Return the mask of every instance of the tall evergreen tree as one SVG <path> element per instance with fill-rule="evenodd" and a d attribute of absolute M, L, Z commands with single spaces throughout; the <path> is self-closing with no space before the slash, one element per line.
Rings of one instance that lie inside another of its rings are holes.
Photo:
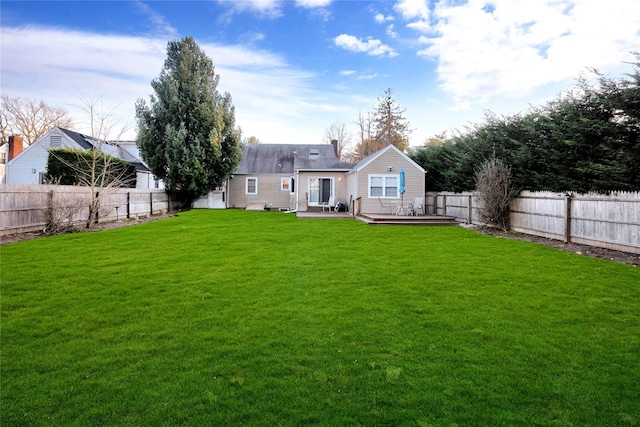
<path fill-rule="evenodd" d="M 166 60 L 159 76 L 150 83 L 156 95 L 151 95 L 149 107 L 142 98 L 136 102 L 136 115 L 138 127 L 137 143 L 143 158 L 156 176 L 163 179 L 167 188 L 180 194 L 183 203 L 189 205 L 199 197 L 220 186 L 237 165 L 242 153 L 240 146 L 240 131 L 235 125 L 235 111 L 229 94 L 220 95 L 217 90 L 219 79 L 212 62 L 200 48 L 192 37 L 186 38 L 168 43 Z"/>

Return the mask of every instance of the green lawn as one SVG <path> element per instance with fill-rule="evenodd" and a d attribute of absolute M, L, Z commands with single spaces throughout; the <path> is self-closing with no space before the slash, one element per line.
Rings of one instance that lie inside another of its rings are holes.
<path fill-rule="evenodd" d="M 229 211 L 190 211 L 162 221 L 110 231 L 59 236 L 6 245 L 1 248 L 1 426 L 95 426 L 118 425 L 358 426 L 617 426 L 640 425 L 640 269 L 528 243 L 488 237 L 462 228 L 371 226 L 348 220 L 298 220 L 288 213 Z"/>

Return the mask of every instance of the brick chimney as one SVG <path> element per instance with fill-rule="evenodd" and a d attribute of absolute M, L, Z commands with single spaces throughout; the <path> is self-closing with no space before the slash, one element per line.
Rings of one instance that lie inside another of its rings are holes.
<path fill-rule="evenodd" d="M 331 145 L 333 146 L 335 155 L 339 158 L 338 147 L 338 140 L 334 139 L 332 140 L 331 141 Z"/>
<path fill-rule="evenodd" d="M 23 137 L 19 135 L 14 135 L 9 137 L 8 157 L 7 160 L 8 161 L 12 160 L 15 157 L 23 150 Z"/>

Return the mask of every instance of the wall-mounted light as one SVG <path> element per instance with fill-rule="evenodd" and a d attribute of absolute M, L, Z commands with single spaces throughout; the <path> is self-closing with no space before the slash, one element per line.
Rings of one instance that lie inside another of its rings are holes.
<path fill-rule="evenodd" d="M 36 173 L 36 169 L 34 169 L 36 168 L 32 169 L 32 173 L 35 174 Z"/>
<path fill-rule="evenodd" d="M 394 167 L 392 166 L 388 166 L 388 171 L 393 171 L 394 169 Z"/>

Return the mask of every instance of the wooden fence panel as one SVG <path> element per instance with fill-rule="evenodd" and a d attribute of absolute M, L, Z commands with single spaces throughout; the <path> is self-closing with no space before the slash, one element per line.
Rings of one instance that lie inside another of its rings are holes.
<path fill-rule="evenodd" d="M 23 232 L 33 231 L 43 229 L 46 224 L 46 209 L 48 201 L 48 190 L 40 187 L 39 191 L 31 191 L 32 186 L 24 185 L 15 185 L 13 186 L 3 186 L 0 196 L 0 224 L 3 229 L 14 229 Z"/>
<path fill-rule="evenodd" d="M 637 193 L 628 193 L 624 192 L 611 195 L 598 195 L 590 194 L 573 196 L 571 204 L 571 242 L 594 245 L 594 241 L 604 247 L 615 249 L 622 246 L 635 248 L 635 253 L 640 253 L 640 198 Z"/>
<path fill-rule="evenodd" d="M 457 221 L 470 224 L 480 224 L 478 209 L 478 200 L 474 193 L 470 192 L 455 193 L 451 192 L 428 192 L 425 196 L 425 205 L 427 214 L 440 215 L 445 215 L 450 217 L 454 217 Z"/>
<path fill-rule="evenodd" d="M 88 219 L 91 196 L 91 188 L 75 186 L 40 185 L 1 185 L 0 190 L 0 235 L 34 231 L 42 231 L 46 226 L 50 207 L 53 207 L 57 215 L 68 214 L 74 222 L 84 222 Z M 169 195 L 163 190 L 134 189 L 130 188 L 110 188 L 97 190 L 100 204 L 98 215 L 98 221 L 112 221 L 117 219 L 132 218 L 162 213 L 172 209 L 179 208 L 179 203 L 171 199 Z"/>
<path fill-rule="evenodd" d="M 561 240 L 564 238 L 565 204 L 565 196 L 560 194 L 548 192 L 531 192 L 523 191 L 518 197 L 513 200 L 510 209 L 510 226 L 512 230 L 528 234 L 538 235 L 544 237 Z"/>
<path fill-rule="evenodd" d="M 565 241 L 636 253 L 640 253 L 640 193 L 636 192 L 629 193 L 625 192 L 604 195 L 591 193 L 582 195 L 572 194 L 561 194 L 550 192 L 533 192 L 523 191 L 512 202 L 510 209 L 510 226 L 513 231 Z M 428 213 L 451 216 L 462 222 L 481 225 L 478 213 L 479 203 L 477 197 L 472 193 L 431 192 L 426 194 L 426 207 Z"/>

